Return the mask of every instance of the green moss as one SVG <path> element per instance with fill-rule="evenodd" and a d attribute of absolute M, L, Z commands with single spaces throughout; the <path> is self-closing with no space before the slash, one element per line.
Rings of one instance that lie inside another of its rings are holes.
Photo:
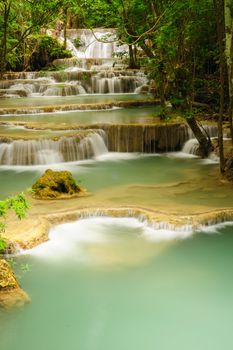
<path fill-rule="evenodd" d="M 58 198 L 62 196 L 72 196 L 81 192 L 81 188 L 77 184 L 69 171 L 55 171 L 48 169 L 36 182 L 32 187 L 33 193 L 33 197 L 41 199 L 53 199 Z"/>

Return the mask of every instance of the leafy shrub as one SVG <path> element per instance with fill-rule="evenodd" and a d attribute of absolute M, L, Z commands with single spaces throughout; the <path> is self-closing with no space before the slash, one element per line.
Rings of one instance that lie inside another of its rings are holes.
<path fill-rule="evenodd" d="M 51 60 L 61 58 L 67 58 L 72 56 L 69 50 L 65 50 L 63 46 L 57 39 L 47 35 L 46 35 L 41 38 L 39 49 L 47 52 L 50 61 Z"/>
<path fill-rule="evenodd" d="M 74 45 L 77 49 L 84 46 L 84 44 L 79 37 L 78 37 L 74 39 L 73 42 Z"/>
<path fill-rule="evenodd" d="M 73 56 L 69 50 L 65 50 L 62 44 L 56 38 L 46 35 L 42 35 L 44 36 L 39 36 L 38 41 L 39 39 L 39 44 L 37 50 L 33 54 L 31 58 L 31 69 L 34 70 L 41 70 L 54 60 L 56 59 L 63 58 L 68 58 Z"/>
<path fill-rule="evenodd" d="M 10 197 L 5 200 L 0 201 L 0 218 L 5 219 L 7 214 L 9 210 L 13 210 L 18 218 L 20 219 L 24 218 L 26 213 L 26 209 L 29 207 L 26 199 L 24 193 L 20 193 L 19 195 Z M 8 243 L 6 239 L 2 236 L 2 234 L 5 230 L 5 223 L 2 221 L 0 221 L 0 256 L 2 255 L 7 247 Z"/>

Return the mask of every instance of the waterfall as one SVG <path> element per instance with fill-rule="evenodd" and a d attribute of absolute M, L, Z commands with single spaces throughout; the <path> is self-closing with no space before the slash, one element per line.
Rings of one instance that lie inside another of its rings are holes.
<path fill-rule="evenodd" d="M 9 140 L 4 139 L 0 140 L 0 165 L 25 165 L 48 164 L 63 162 L 69 162 L 86 159 L 98 156 L 107 152 L 106 139 L 105 134 L 102 129 L 94 132 L 93 131 L 88 134 L 83 136 L 63 137 L 58 140 L 16 140 L 9 142 Z"/>
<path fill-rule="evenodd" d="M 189 138 L 188 131 L 188 127 L 183 124 L 176 124 L 158 125 L 148 124 L 123 125 L 125 124 L 117 125 L 109 125 L 101 125 L 101 128 L 106 132 L 108 139 L 108 147 L 109 151 L 118 152 L 131 152 L 152 153 L 174 151 L 180 151 L 183 145 Z"/>
<path fill-rule="evenodd" d="M 107 153 L 108 151 L 115 152 L 130 152 L 151 153 L 182 151 L 188 154 L 197 154 L 198 146 L 197 140 L 193 138 L 190 139 L 190 132 L 187 125 L 181 124 L 174 124 L 160 125 L 146 124 L 142 125 L 138 124 L 129 125 L 125 124 L 120 125 L 102 124 L 100 130 L 94 129 L 92 130 L 86 129 L 78 131 L 76 136 L 68 137 L 62 137 L 57 140 L 50 139 L 34 140 L 11 140 L 4 138 L 0 139 L 0 165 L 24 165 L 47 164 L 65 162 L 70 162 L 79 160 L 88 159 Z M 214 127 L 211 133 L 214 134 Z"/>
<path fill-rule="evenodd" d="M 8 89 L 7 94 L 12 93 L 19 94 L 22 96 L 26 96 L 30 97 L 37 96 L 69 96 L 81 94 L 85 94 L 86 92 L 85 88 L 82 86 L 80 81 L 68 81 L 61 83 L 56 82 L 54 78 L 47 77 L 49 78 L 36 78 L 31 80 L 27 79 L 24 81 L 20 79 L 14 82 Z"/>
<path fill-rule="evenodd" d="M 45 72 L 30 72 L 10 73 L 4 74 L 4 79 L 7 79 L 7 83 L 2 83 L 3 88 L 7 96 L 24 97 L 47 96 L 72 96 L 89 93 L 97 94 L 114 93 L 140 93 L 144 87 L 144 92 L 148 92 L 148 80 L 143 72 L 137 71 L 127 70 L 121 58 L 117 57 L 118 53 L 123 54 L 128 51 L 128 45 L 119 45 L 116 35 L 116 29 L 96 29 L 92 30 L 86 29 L 81 29 L 73 30 L 71 29 L 67 31 L 67 47 L 73 54 L 72 59 L 56 60 L 58 65 L 64 65 L 69 67 L 64 70 Z M 77 40 L 80 45 L 78 48 L 74 46 Z M 48 35 L 53 35 L 52 31 L 48 31 Z M 59 39 L 64 42 L 62 34 Z"/>
<path fill-rule="evenodd" d="M 133 93 L 137 89 L 147 83 L 147 80 L 144 74 L 140 73 L 131 72 L 123 71 L 118 72 L 108 71 L 101 71 L 92 77 L 92 92 L 95 93 Z"/>
<path fill-rule="evenodd" d="M 72 51 L 73 55 L 78 58 L 93 58 L 97 59 L 104 58 L 112 58 L 114 54 L 121 52 L 128 51 L 128 45 L 123 45 L 119 46 L 117 42 L 116 35 L 116 29 L 94 29 L 93 31 L 88 29 L 80 29 L 78 30 L 68 30 L 68 35 L 69 39 L 67 40 L 67 44 L 68 48 Z M 76 48 L 74 44 L 74 40 L 78 38 L 80 42 L 80 47 Z M 64 40 L 62 36 L 61 35 L 61 40 Z"/>
<path fill-rule="evenodd" d="M 147 153 L 170 152 L 181 151 L 190 154 L 197 154 L 198 146 L 198 142 L 193 136 L 193 134 L 188 126 L 184 124 L 177 124 L 173 123 L 171 124 L 158 125 L 148 124 L 141 124 L 128 125 L 124 124 L 116 125 L 101 125 L 101 128 L 106 132 L 108 139 L 108 147 L 109 151 L 118 152 L 136 152 Z M 205 126 L 212 138 L 217 135 L 217 126 Z"/>
<path fill-rule="evenodd" d="M 198 155 L 199 145 L 199 144 L 196 138 L 194 138 L 194 135 L 190 128 L 189 130 L 189 138 L 185 143 L 182 148 L 182 152 L 185 153 L 194 155 Z M 206 132 L 209 137 L 212 138 L 217 137 L 218 133 L 218 130 L 217 126 L 213 125 L 206 125 L 202 127 Z"/>
<path fill-rule="evenodd" d="M 71 82 L 60 85 L 58 84 L 47 88 L 42 90 L 41 88 L 40 92 L 41 96 L 69 96 L 82 94 L 86 94 L 86 90 L 85 89 L 79 82 L 71 81 Z"/>
<path fill-rule="evenodd" d="M 197 140 L 197 139 L 194 138 L 187 140 L 182 149 L 183 154 L 184 153 L 191 154 L 193 155 L 197 155 L 198 154 L 199 144 Z"/>
<path fill-rule="evenodd" d="M 68 70 L 70 71 L 51 72 L 47 72 L 45 77 L 40 77 L 39 73 L 35 73 L 33 78 L 28 74 L 19 75 L 16 80 L 9 81 L 5 90 L 5 94 L 14 94 L 20 96 L 26 96 L 30 97 L 41 96 L 70 96 L 88 93 L 133 93 L 147 84 L 147 77 L 141 72 L 127 71 L 114 71 L 110 70 L 104 71 L 92 71 Z"/>
<path fill-rule="evenodd" d="M 201 129 L 203 129 L 203 130 L 210 138 L 215 137 L 217 137 L 218 133 L 218 127 L 215 125 L 201 125 Z M 190 140 L 191 138 L 195 138 L 195 136 L 190 128 L 189 129 L 189 136 Z"/>
<path fill-rule="evenodd" d="M 15 92 L 21 91 L 25 93 L 25 96 L 27 96 L 31 95 L 36 92 L 36 86 L 34 84 L 30 83 L 16 83 L 11 86 L 10 85 L 9 91 L 10 93 Z"/>

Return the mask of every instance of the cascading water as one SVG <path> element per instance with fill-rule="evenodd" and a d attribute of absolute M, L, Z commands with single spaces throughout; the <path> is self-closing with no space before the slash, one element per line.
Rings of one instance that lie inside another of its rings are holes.
<path fill-rule="evenodd" d="M 74 95 L 85 94 L 86 92 L 85 88 L 82 85 L 80 81 L 67 81 L 63 83 L 61 82 L 57 82 L 53 77 L 41 78 L 36 77 L 30 80 L 26 76 L 26 79 L 18 79 L 12 82 L 12 84 L 8 84 L 9 86 L 5 93 L 6 97 L 13 93 L 15 96 L 19 95 L 19 97 L 24 97 L 47 96 L 70 96 Z"/>
<path fill-rule="evenodd" d="M 73 57 L 71 60 L 71 67 L 62 71 L 40 73 L 42 72 L 27 72 L 8 74 L 4 77 L 7 81 L 2 84 L 4 91 L 0 94 L 9 97 L 61 96 L 69 96 L 90 93 L 96 93 L 100 94 L 111 93 L 129 93 L 140 92 L 141 87 L 147 85 L 147 80 L 144 73 L 127 70 L 125 65 L 119 64 L 119 58 L 116 57 L 120 51 L 121 55 L 128 50 L 127 45 L 120 46 L 116 39 L 116 31 L 113 29 L 98 29 L 94 31 L 83 29 L 78 30 L 68 30 L 67 47 L 71 50 Z M 77 49 L 74 44 L 78 37 L 81 46 Z M 64 60 L 65 65 L 68 59 Z M 61 35 L 60 40 L 64 40 Z M 62 64 L 62 60 L 57 64 Z"/>
<path fill-rule="evenodd" d="M 197 140 L 198 139 L 192 138 L 187 141 L 186 142 L 184 145 L 182 149 L 182 152 L 185 153 L 192 155 L 197 155 L 198 153 L 199 144 Z"/>
<path fill-rule="evenodd" d="M 185 153 L 192 155 L 198 155 L 199 145 L 199 144 L 196 138 L 194 138 L 194 135 L 190 128 L 189 130 L 189 138 L 185 143 L 182 148 L 182 152 Z M 212 138 L 217 137 L 218 133 L 218 131 L 217 126 L 210 125 L 207 125 L 203 126 L 203 128 L 204 132 L 205 131 L 208 136 L 208 137 Z"/>
<path fill-rule="evenodd" d="M 122 152 L 129 152 L 152 153 L 174 151 L 179 151 L 187 140 L 189 139 L 188 127 L 183 124 L 172 124 L 168 125 L 144 124 L 126 125 L 123 124 L 119 125 L 108 125 L 102 126 L 104 129 L 108 137 L 108 143 L 109 151 Z"/>
<path fill-rule="evenodd" d="M 142 125 L 138 124 L 131 125 L 127 124 L 116 125 L 112 124 L 101 124 L 101 130 L 95 131 L 96 128 L 89 132 L 88 128 L 77 132 L 77 137 L 61 137 L 58 141 L 50 140 L 33 140 L 29 141 L 17 140 L 9 142 L 9 138 L 0 140 L 0 164 L 16 165 L 39 164 L 47 164 L 61 162 L 67 162 L 95 157 L 107 152 L 131 152 L 150 153 L 173 152 L 181 151 L 186 154 L 198 155 L 198 143 L 196 139 L 190 138 L 191 134 L 189 129 L 186 125 L 180 124 L 161 125 L 145 124 Z M 209 127 L 211 135 L 215 134 L 215 127 Z"/>
<path fill-rule="evenodd" d="M 107 152 L 107 147 L 105 141 L 106 140 L 105 133 L 101 130 L 89 133 L 88 135 L 82 137 L 78 136 L 68 137 L 61 137 L 58 141 L 52 140 L 15 140 L 11 142 L 3 142 L 7 140 L 0 140 L 0 165 L 25 165 L 48 164 L 64 162 L 69 162 L 86 159 L 98 156 Z"/>
<path fill-rule="evenodd" d="M 92 89 L 93 93 L 129 93 L 134 92 L 139 87 L 146 84 L 147 80 L 142 73 L 126 72 L 113 72 L 107 71 L 105 72 L 100 72 L 96 74 L 96 75 L 92 77 Z"/>
<path fill-rule="evenodd" d="M 142 72 L 126 71 L 109 71 L 84 71 L 48 72 L 46 78 L 41 78 L 36 75 L 34 79 L 30 79 L 26 73 L 25 78 L 19 78 L 8 82 L 7 88 L 5 88 L 5 95 L 8 96 L 13 94 L 19 97 L 52 96 L 69 96 L 90 93 L 134 93 L 134 92 L 147 84 L 147 80 L 145 76 Z"/>
<path fill-rule="evenodd" d="M 116 29 L 96 29 L 92 30 L 88 29 L 80 29 L 78 30 L 69 30 L 68 48 L 70 49 L 75 57 L 82 58 L 93 58 L 97 59 L 106 58 L 111 58 L 115 55 L 120 52 L 128 51 L 128 45 L 119 45 L 119 44 L 116 38 Z M 73 43 L 76 38 L 79 38 L 80 45 L 77 49 Z"/>

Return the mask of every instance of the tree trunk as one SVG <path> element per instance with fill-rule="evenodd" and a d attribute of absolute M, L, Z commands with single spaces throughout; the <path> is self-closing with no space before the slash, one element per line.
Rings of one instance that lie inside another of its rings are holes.
<path fill-rule="evenodd" d="M 148 58 L 152 59 L 156 57 L 155 56 L 153 52 L 150 48 L 150 47 L 145 44 L 145 42 L 139 42 L 140 47 L 142 48 Z"/>
<path fill-rule="evenodd" d="M 4 4 L 3 24 L 3 34 L 2 39 L 0 43 L 1 43 L 2 50 L 0 50 L 0 78 L 2 78 L 2 76 L 6 69 L 6 65 L 7 47 L 7 39 L 8 23 L 10 12 L 11 6 L 11 2 L 10 0 L 9 4 L 5 3 Z"/>
<path fill-rule="evenodd" d="M 230 131 L 232 143 L 233 145 L 233 22 L 232 20 L 232 25 L 231 32 L 232 30 L 231 43 L 231 47 L 230 62 L 228 67 L 228 71 L 229 89 L 229 119 Z"/>
<path fill-rule="evenodd" d="M 228 79 L 229 93 L 229 119 L 230 131 L 232 142 L 233 144 L 233 125 L 232 121 L 233 113 L 233 17 L 231 5 L 232 5 L 232 0 L 225 0 L 225 50 L 227 66 Z"/>
<path fill-rule="evenodd" d="M 195 118 L 193 117 L 191 117 L 186 120 L 188 124 L 192 131 L 193 131 L 194 135 L 198 141 L 199 145 L 199 153 L 202 158 L 206 158 L 213 149 L 210 138 L 205 135 L 199 126 Z"/>
<path fill-rule="evenodd" d="M 137 68 L 141 68 L 138 66 L 137 57 L 137 47 L 135 44 L 133 47 L 134 61 Z"/>
<path fill-rule="evenodd" d="M 159 72 L 159 87 L 160 103 L 163 110 L 165 109 L 165 101 L 166 103 L 165 94 L 165 89 L 166 79 L 166 75 L 163 63 L 162 64 L 162 60 L 161 62 Z"/>
<path fill-rule="evenodd" d="M 133 69 L 137 68 L 136 62 L 135 59 L 135 55 L 133 46 L 131 44 L 127 45 L 129 46 L 129 68 Z"/>
<path fill-rule="evenodd" d="M 224 101 L 224 83 L 225 63 L 224 46 L 225 32 L 224 9 L 224 0 L 213 0 L 215 10 L 217 25 L 218 42 L 219 50 L 219 58 L 220 64 L 219 62 L 220 78 L 220 105 L 218 123 L 218 142 L 219 146 L 220 168 L 220 172 L 224 174 L 224 168 L 225 162 L 224 158 L 223 135 L 223 123 Z"/>
<path fill-rule="evenodd" d="M 63 46 L 65 50 L 67 47 L 67 33 L 68 17 L 68 8 L 65 8 L 64 13 L 64 42 Z"/>

